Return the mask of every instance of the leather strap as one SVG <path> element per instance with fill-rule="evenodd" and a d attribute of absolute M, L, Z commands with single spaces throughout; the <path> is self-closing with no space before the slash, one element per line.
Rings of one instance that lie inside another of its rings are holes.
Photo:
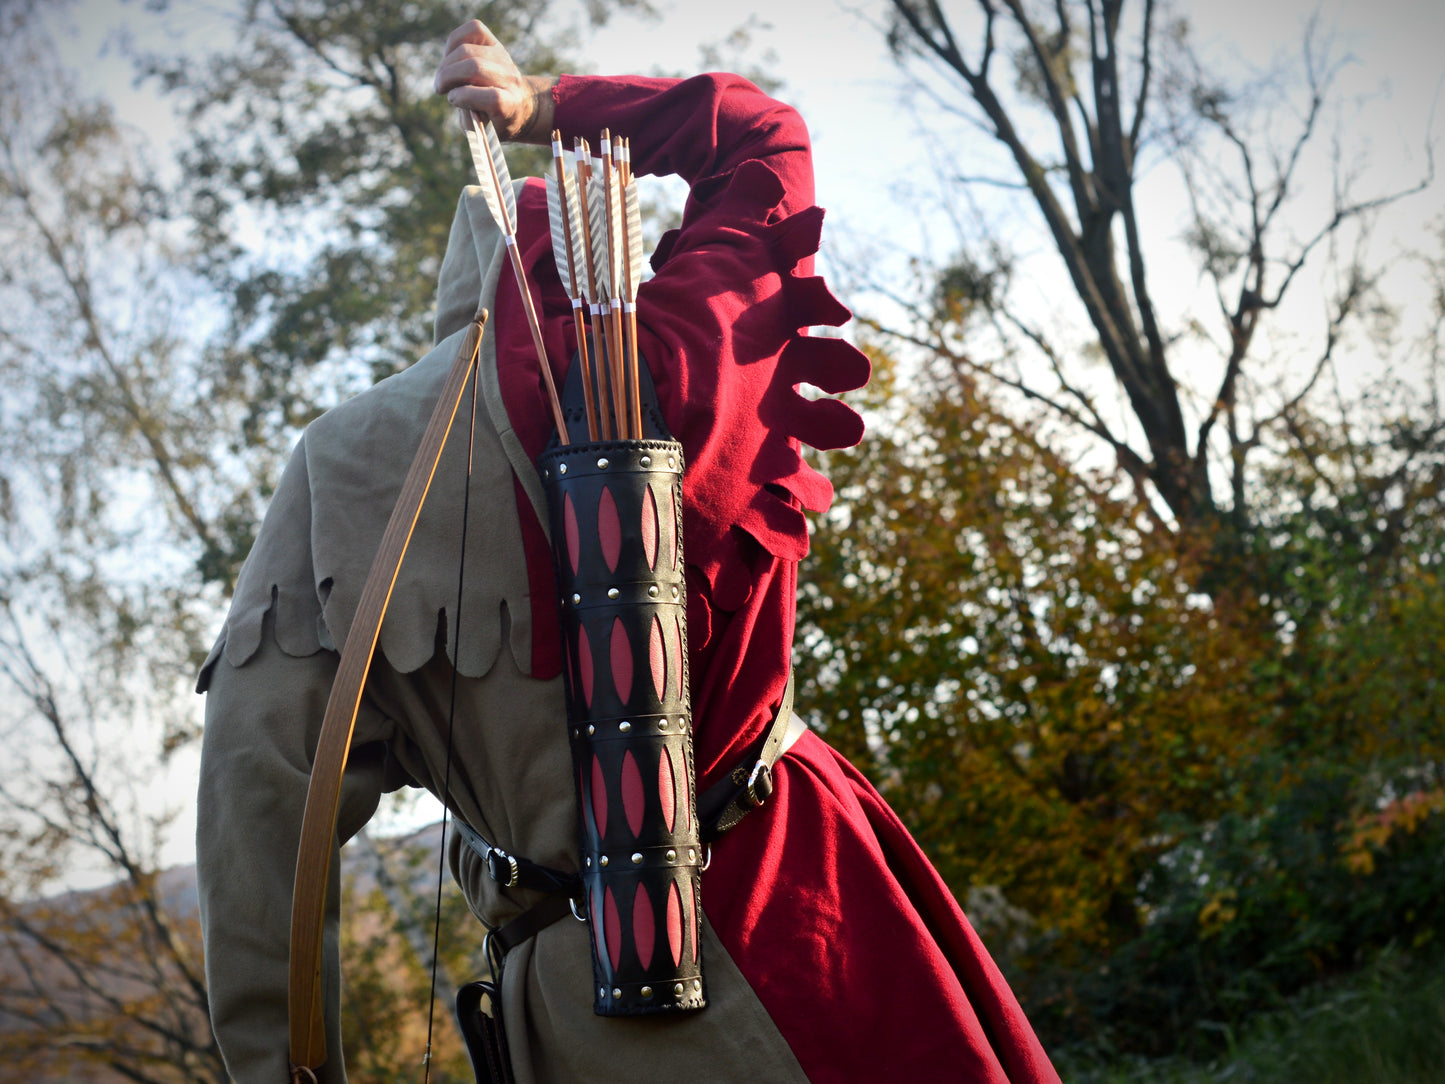
<path fill-rule="evenodd" d="M 711 841 L 738 823 L 748 812 L 761 807 L 772 793 L 771 769 L 808 728 L 792 711 L 795 678 L 792 671 L 776 715 L 755 758 L 745 758 L 726 778 L 705 792 L 698 803 L 704 838 Z M 548 897 L 514 920 L 489 932 L 489 943 L 504 954 L 570 913 L 581 888 L 579 877 L 511 855 L 488 841 L 460 818 L 453 822 L 465 844 L 483 859 L 490 876 L 504 887 L 519 887 L 549 893 Z"/>
<path fill-rule="evenodd" d="M 504 888 L 516 887 L 549 894 L 560 893 L 569 898 L 580 898 L 581 882 L 578 876 L 538 864 L 525 858 L 511 855 L 487 840 L 464 821 L 457 819 L 453 825 L 464 841 L 485 863 L 489 876 Z"/>
<path fill-rule="evenodd" d="M 510 922 L 488 933 L 488 956 L 496 968 L 500 970 L 500 960 L 514 948 L 564 918 L 574 914 L 571 897 L 559 893 L 550 896 L 532 907 Z"/>
<path fill-rule="evenodd" d="M 704 842 L 711 842 L 736 825 L 750 812 L 764 805 L 773 792 L 772 767 L 807 728 L 792 712 L 796 675 L 790 670 L 786 687 L 776 715 L 755 757 L 747 757 L 732 770 L 727 777 L 710 787 L 699 797 L 698 808 Z"/>
<path fill-rule="evenodd" d="M 480 309 L 468 327 L 402 487 L 366 581 L 343 650 L 324 716 L 312 767 L 298 853 L 290 933 L 289 1022 L 289 1054 L 294 1078 L 324 1064 L 327 1054 L 321 979 L 326 897 L 344 773 L 363 691 L 383 620 L 407 548 L 477 357 L 488 313 Z"/>
<path fill-rule="evenodd" d="M 500 981 L 494 980 L 469 982 L 458 991 L 456 999 L 456 1015 L 471 1059 L 478 1084 L 513 1084 L 513 1077 L 500 1016 Z M 482 1002 L 485 997 L 489 1008 L 483 1009 Z"/>

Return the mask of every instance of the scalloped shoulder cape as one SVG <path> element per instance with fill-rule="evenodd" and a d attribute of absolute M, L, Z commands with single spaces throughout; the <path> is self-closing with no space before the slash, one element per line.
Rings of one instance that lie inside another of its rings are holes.
<path fill-rule="evenodd" d="M 197 690 L 205 692 L 211 667 L 222 654 L 231 665 L 241 667 L 258 649 L 269 614 L 278 645 L 289 655 L 303 657 L 344 644 L 374 554 L 466 324 L 480 300 L 493 297 L 505 260 L 501 238 L 476 189 L 468 189 L 461 198 L 441 276 L 443 295 L 471 299 L 461 326 L 437 337 L 437 346 L 411 367 L 323 414 L 307 428 L 286 467 L 238 581 L 227 620 L 201 672 Z M 468 435 L 465 419 L 458 417 L 403 563 L 377 648 L 397 673 L 414 673 L 435 654 L 439 631 L 453 627 Z M 532 672 L 532 609 L 519 524 L 510 515 L 488 518 L 485 529 L 468 531 L 464 611 L 470 618 L 455 666 L 466 677 L 483 677 L 493 665 L 505 639 L 520 672 Z M 470 499 L 474 509 L 511 508 L 516 490 L 516 470 L 527 466 L 502 414 L 478 423 Z M 482 340 L 479 370 L 495 378 L 495 336 L 489 333 Z"/>

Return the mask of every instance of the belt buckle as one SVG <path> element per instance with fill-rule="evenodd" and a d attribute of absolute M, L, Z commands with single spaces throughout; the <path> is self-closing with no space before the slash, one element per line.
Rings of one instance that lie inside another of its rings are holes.
<path fill-rule="evenodd" d="M 493 847 L 488 854 L 486 860 L 488 872 L 492 879 L 504 887 L 511 888 L 517 885 L 519 878 L 519 865 L 517 859 L 498 847 Z"/>
<path fill-rule="evenodd" d="M 765 760 L 759 759 L 749 775 L 746 786 L 746 796 L 753 809 L 761 807 L 772 796 L 774 789 L 774 783 L 770 767 Z"/>

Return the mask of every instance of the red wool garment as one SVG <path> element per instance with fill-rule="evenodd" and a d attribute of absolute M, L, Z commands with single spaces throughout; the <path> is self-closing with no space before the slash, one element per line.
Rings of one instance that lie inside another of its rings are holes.
<path fill-rule="evenodd" d="M 804 510 L 824 511 L 832 500 L 832 486 L 802 459 L 801 444 L 823 449 L 851 446 L 862 437 L 862 422 L 850 408 L 833 399 L 807 400 L 796 389 L 803 382 L 833 394 L 860 387 L 868 377 L 868 360 L 842 339 L 809 336 L 809 327 L 842 325 L 850 315 L 812 271 L 821 231 L 807 132 L 797 113 L 736 76 L 708 75 L 684 81 L 564 76 L 553 93 L 565 147 L 581 136 L 596 146 L 601 128 L 630 138 L 635 173 L 681 175 L 691 186 L 681 227 L 662 238 L 638 297 L 639 341 L 672 434 L 684 445 L 690 673 L 699 792 L 717 780 L 759 742 L 781 699 L 790 666 L 798 562 L 808 550 Z M 1010 990 L 937 873 L 871 784 L 818 737 L 807 733 L 779 763 L 773 800 L 717 842 L 703 888 L 702 907 L 811 1080 L 1058 1081 L 1058 1077 Z M 540 454 L 553 427 L 519 293 L 505 274 L 496 295 L 497 368 L 510 421 L 530 457 Z M 552 259 L 544 187 L 531 181 L 518 199 L 519 238 L 555 379 L 560 387 L 575 347 L 571 309 Z M 550 551 L 529 502 L 517 489 L 533 600 L 555 598 Z M 551 606 L 534 608 L 534 677 L 560 672 L 559 636 Z"/>

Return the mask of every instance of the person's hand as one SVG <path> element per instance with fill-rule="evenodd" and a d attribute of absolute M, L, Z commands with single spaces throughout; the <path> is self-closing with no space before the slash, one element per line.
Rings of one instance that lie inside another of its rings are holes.
<path fill-rule="evenodd" d="M 555 80 L 522 74 L 505 48 L 480 21 L 472 20 L 460 26 L 449 35 L 435 81 L 436 92 L 445 95 L 449 103 L 461 110 L 469 110 L 490 118 L 502 140 L 544 143 L 550 136 L 554 107 L 550 90 Z M 463 130 L 469 127 L 464 113 L 461 118 Z"/>

